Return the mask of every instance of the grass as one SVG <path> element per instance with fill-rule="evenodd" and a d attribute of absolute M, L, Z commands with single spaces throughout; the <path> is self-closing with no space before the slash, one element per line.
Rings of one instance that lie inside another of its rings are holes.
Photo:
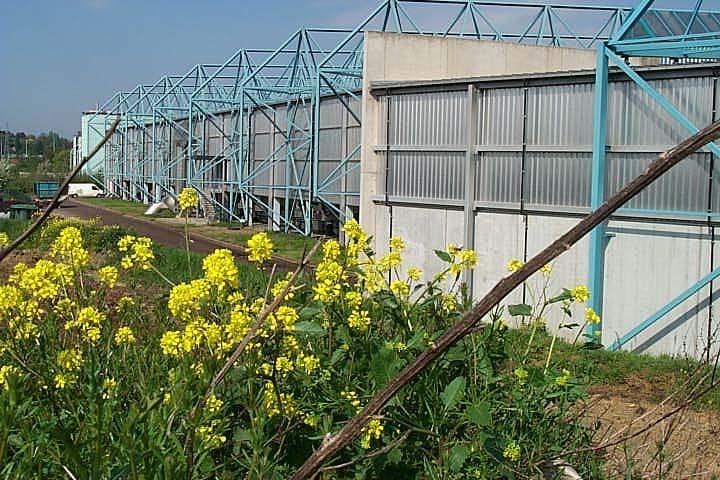
<path fill-rule="evenodd" d="M 577 377 L 597 389 L 604 387 L 627 387 L 629 395 L 638 396 L 651 401 L 659 401 L 678 388 L 698 369 L 704 369 L 708 372 L 712 372 L 712 366 L 704 365 L 691 358 L 674 357 L 667 355 L 656 356 L 625 351 L 617 351 L 613 352 L 603 349 L 588 350 L 572 345 L 568 342 L 558 339 L 555 344 L 553 358 L 557 364 L 570 370 Z M 545 332 L 537 332 L 534 342 L 535 347 L 530 350 L 531 361 L 541 364 L 545 361 L 545 354 L 552 340 L 552 336 Z M 509 348 L 525 351 L 530 335 L 528 327 L 509 331 Z M 697 406 L 709 410 L 720 411 L 720 389 L 716 388 L 703 398 Z"/>
<path fill-rule="evenodd" d="M 26 229 L 30 222 L 29 220 L 9 219 L 0 219 L 0 232 L 4 232 L 8 234 L 11 239 L 15 239 Z"/>
<path fill-rule="evenodd" d="M 274 245 L 274 249 L 277 255 L 293 260 L 300 260 L 304 252 L 309 251 L 318 239 L 303 236 L 298 234 L 277 232 L 267 232 Z M 258 232 L 255 230 L 233 231 L 221 226 L 194 226 L 192 230 L 206 236 L 237 245 L 245 246 L 253 234 Z M 313 258 L 313 262 L 319 261 L 322 255 L 319 250 Z"/>
<path fill-rule="evenodd" d="M 95 206 L 110 209 L 125 214 L 144 218 L 150 220 L 154 218 L 170 218 L 175 216 L 175 213 L 164 209 L 154 216 L 152 217 L 143 215 L 149 206 L 142 203 L 112 198 L 80 198 L 80 202 Z"/>

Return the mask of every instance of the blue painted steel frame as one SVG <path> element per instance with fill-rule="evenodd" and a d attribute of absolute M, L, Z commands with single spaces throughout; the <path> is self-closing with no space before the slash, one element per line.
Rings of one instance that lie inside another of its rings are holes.
<path fill-rule="evenodd" d="M 698 128 L 667 99 L 655 89 L 626 63 L 623 56 L 656 56 L 676 58 L 706 58 L 720 55 L 720 32 L 712 32 L 699 35 L 690 33 L 693 23 L 699 16 L 702 0 L 697 1 L 684 28 L 684 35 L 656 36 L 643 18 L 650 10 L 655 0 L 642 0 L 608 42 L 598 46 L 595 88 L 595 106 L 591 195 L 591 207 L 594 211 L 603 201 L 606 177 L 605 172 L 608 79 L 609 62 L 617 67 L 676 121 L 691 133 L 697 132 Z M 589 304 L 602 316 L 604 253 L 606 239 L 604 225 L 593 230 L 590 237 L 589 272 L 588 283 L 592 293 Z M 615 350 L 626 344 L 662 318 L 703 287 L 720 276 L 720 269 L 715 269 L 613 343 L 608 349 Z M 714 218 L 719 214 L 708 210 L 704 212 L 664 212 L 668 214 Z M 642 25 L 649 37 L 637 38 L 625 38 L 638 22 Z M 720 158 L 720 147 L 712 143 L 704 148 Z M 590 334 L 594 334 L 598 327 L 593 325 L 588 329 Z M 643 214 L 644 210 L 630 209 Z"/>

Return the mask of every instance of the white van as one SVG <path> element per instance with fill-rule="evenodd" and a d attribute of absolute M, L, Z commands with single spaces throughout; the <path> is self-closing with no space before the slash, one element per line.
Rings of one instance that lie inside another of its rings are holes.
<path fill-rule="evenodd" d="M 104 196 L 104 192 L 101 188 L 94 184 L 90 183 L 70 183 L 68 187 L 68 195 L 73 198 L 82 197 L 88 198 L 92 198 Z"/>

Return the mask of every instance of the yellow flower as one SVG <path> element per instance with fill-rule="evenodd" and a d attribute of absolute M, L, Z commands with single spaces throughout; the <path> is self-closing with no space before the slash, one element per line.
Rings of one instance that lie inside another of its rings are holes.
<path fill-rule="evenodd" d="M 9 390 L 10 387 L 9 382 L 9 378 L 12 376 L 16 376 L 20 373 L 19 369 L 13 366 L 7 365 L 3 365 L 5 366 L 0 367 L 0 384 L 5 390 Z"/>
<path fill-rule="evenodd" d="M 552 269 L 552 265 L 550 264 L 546 264 L 538 270 L 544 275 L 548 275 L 551 273 Z"/>
<path fill-rule="evenodd" d="M 339 298 L 341 291 L 341 282 L 344 278 L 344 274 L 343 267 L 332 258 L 325 258 L 317 267 L 315 273 L 316 285 L 312 288 L 315 294 L 314 299 L 326 304 L 334 301 Z"/>
<path fill-rule="evenodd" d="M 300 367 L 308 374 L 319 368 L 320 362 L 316 356 L 312 355 L 307 355 L 301 354 L 297 356 L 296 364 Z"/>
<path fill-rule="evenodd" d="M 519 461 L 521 456 L 521 450 L 519 444 L 514 441 L 510 441 L 506 446 L 503 452 L 503 457 L 513 462 Z"/>
<path fill-rule="evenodd" d="M 555 381 L 556 385 L 561 386 L 566 386 L 569 380 L 571 375 L 569 371 L 567 369 L 563 369 L 562 374 L 555 379 Z"/>
<path fill-rule="evenodd" d="M 81 351 L 75 348 L 63 350 L 58 353 L 57 359 L 57 363 L 63 370 L 70 371 L 75 371 L 79 369 L 83 364 L 83 356 Z"/>
<path fill-rule="evenodd" d="M 218 249 L 203 259 L 203 266 L 204 276 L 208 283 L 222 291 L 226 285 L 233 287 L 237 287 L 238 283 L 238 270 L 231 251 L 226 249 Z"/>
<path fill-rule="evenodd" d="M 163 354 L 165 355 L 178 357 L 182 355 L 182 336 L 181 332 L 177 331 L 169 331 L 164 333 L 160 340 L 160 344 Z"/>
<path fill-rule="evenodd" d="M 509 260 L 506 266 L 507 270 L 510 272 L 515 272 L 517 271 L 524 266 L 524 262 L 518 259 L 514 258 L 510 260 Z"/>
<path fill-rule="evenodd" d="M 360 400 L 358 399 L 358 395 L 355 391 L 351 390 L 347 391 L 341 391 L 340 397 L 348 401 L 354 408 L 359 409 L 360 405 Z"/>
<path fill-rule="evenodd" d="M 75 382 L 75 376 L 70 374 L 63 373 L 59 373 L 54 376 L 54 384 L 57 389 L 64 389 L 66 386 L 71 385 Z"/>
<path fill-rule="evenodd" d="M 355 308 L 359 307 L 362 302 L 362 296 L 359 292 L 352 290 L 345 293 L 345 299 L 348 304 Z"/>
<path fill-rule="evenodd" d="M 397 296 L 403 298 L 407 297 L 409 295 L 410 289 L 408 285 L 404 281 L 400 280 L 393 280 L 390 285 L 390 290 Z"/>
<path fill-rule="evenodd" d="M 211 413 L 217 412 L 223 405 L 223 401 L 216 397 L 215 393 L 211 393 L 206 402 L 207 410 Z"/>
<path fill-rule="evenodd" d="M 103 380 L 102 387 L 103 392 L 101 397 L 104 399 L 109 399 L 112 395 L 118 383 L 112 378 L 107 378 Z"/>
<path fill-rule="evenodd" d="M 190 320 L 201 308 L 202 302 L 208 298 L 210 293 L 210 286 L 207 280 L 203 279 L 197 279 L 187 283 L 181 283 L 175 286 L 171 291 L 168 300 L 168 307 L 172 315 L 184 321 Z"/>
<path fill-rule="evenodd" d="M 114 337 L 114 340 L 117 345 L 130 344 L 135 343 L 136 339 L 133 332 L 131 328 L 127 326 L 121 326 L 117 331 Z"/>
<path fill-rule="evenodd" d="M 272 257 L 273 251 L 273 244 L 266 232 L 260 232 L 252 236 L 247 243 L 248 247 L 246 250 L 248 253 L 248 261 L 255 262 L 261 264 Z"/>
<path fill-rule="evenodd" d="M 263 401 L 264 407 L 269 416 L 273 417 L 282 414 L 288 418 L 294 417 L 298 412 L 294 398 L 292 394 L 281 393 L 277 394 L 272 382 L 266 382 L 264 387 L 263 396 Z M 280 403 L 278 403 L 278 396 L 280 399 Z M 280 409 L 282 406 L 282 413 Z"/>
<path fill-rule="evenodd" d="M 403 240 L 398 237 L 394 236 L 390 238 L 389 242 L 389 246 L 392 251 L 397 251 L 395 252 L 401 253 L 403 252 L 405 248 L 405 244 Z"/>
<path fill-rule="evenodd" d="M 59 235 L 53 243 L 51 247 L 51 256 L 60 258 L 75 268 L 78 268 L 87 264 L 89 257 L 89 253 L 83 246 L 82 236 L 80 230 L 76 227 L 66 227 L 61 231 Z"/>
<path fill-rule="evenodd" d="M 132 245 L 135 241 L 136 237 L 132 235 L 125 235 L 118 241 L 117 246 L 119 252 L 128 252 Z"/>
<path fill-rule="evenodd" d="M 444 311 L 449 312 L 454 311 L 457 307 L 458 304 L 456 295 L 452 293 L 443 293 L 441 296 L 441 307 Z"/>
<path fill-rule="evenodd" d="M 196 207 L 198 203 L 198 194 L 196 190 L 189 187 L 187 187 L 182 189 L 182 190 L 178 196 L 178 204 L 181 211 Z"/>
<path fill-rule="evenodd" d="M 578 302 L 582 303 L 587 302 L 590 296 L 590 292 L 586 286 L 582 285 L 578 285 L 570 290 L 570 294 L 572 298 L 572 300 Z"/>
<path fill-rule="evenodd" d="M 409 280 L 414 281 L 419 281 L 421 278 L 423 273 L 421 269 L 417 267 L 410 267 L 407 272 L 408 278 Z"/>
<path fill-rule="evenodd" d="M 366 331 L 370 325 L 371 321 L 367 310 L 354 310 L 348 318 L 348 324 L 351 328 L 356 329 L 362 332 Z"/>
<path fill-rule="evenodd" d="M 343 230 L 346 235 L 351 239 L 357 241 L 367 236 L 359 224 L 356 219 L 351 219 L 343 225 Z"/>
<path fill-rule="evenodd" d="M 268 320 L 271 330 L 276 331 L 274 330 L 282 329 L 288 331 L 293 331 L 295 327 L 295 324 L 299 318 L 297 311 L 294 308 L 286 306 L 279 306 L 275 313 L 268 316 Z"/>
<path fill-rule="evenodd" d="M 219 424 L 217 420 L 213 420 L 210 426 L 201 426 L 197 428 L 197 436 L 201 443 L 208 448 L 213 449 L 218 447 L 226 442 L 226 436 L 219 434 L 213 432 Z"/>
<path fill-rule="evenodd" d="M 528 371 L 521 367 L 519 367 L 514 370 L 514 374 L 517 379 L 519 384 L 523 385 L 526 381 L 528 376 Z"/>
<path fill-rule="evenodd" d="M 370 448 L 371 440 L 380 438 L 384 427 L 378 419 L 371 419 L 368 423 L 366 427 L 364 427 L 362 431 L 363 433 L 360 443 L 362 448 L 366 449 Z"/>
<path fill-rule="evenodd" d="M 107 266 L 102 268 L 98 271 L 99 277 L 101 282 L 108 286 L 108 288 L 114 288 L 117 282 L 118 278 L 118 271 L 116 267 L 112 266 Z"/>
<path fill-rule="evenodd" d="M 8 234 L 4 232 L 0 232 L 0 248 L 3 248 L 7 246 L 10 242 L 10 240 Z"/>
<path fill-rule="evenodd" d="M 130 297 L 126 296 L 122 296 L 118 301 L 116 307 L 116 311 L 118 312 L 122 312 L 134 306 L 135 304 L 134 300 Z"/>
<path fill-rule="evenodd" d="M 600 316 L 591 308 L 586 306 L 585 311 L 585 317 L 588 322 L 594 324 L 600 324 L 601 320 Z"/>

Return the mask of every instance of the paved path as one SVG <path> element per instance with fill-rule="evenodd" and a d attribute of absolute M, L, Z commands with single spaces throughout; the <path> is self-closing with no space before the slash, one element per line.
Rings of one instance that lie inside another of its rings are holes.
<path fill-rule="evenodd" d="M 151 238 L 155 243 L 176 248 L 185 249 L 185 239 L 182 229 L 176 228 L 151 220 L 145 220 L 113 211 L 109 209 L 87 204 L 76 200 L 67 199 L 54 213 L 66 217 L 91 218 L 99 218 L 104 225 L 116 225 L 130 229 L 139 235 Z M 210 253 L 219 248 L 226 248 L 232 251 L 235 257 L 247 263 L 247 255 L 243 246 L 229 243 L 196 234 L 190 232 L 190 250 L 199 253 Z M 278 270 L 287 271 L 295 268 L 295 263 L 280 259 L 274 259 Z"/>

